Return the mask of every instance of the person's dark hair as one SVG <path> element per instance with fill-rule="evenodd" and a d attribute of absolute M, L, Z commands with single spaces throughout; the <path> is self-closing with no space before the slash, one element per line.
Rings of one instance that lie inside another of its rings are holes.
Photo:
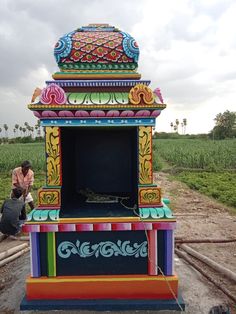
<path fill-rule="evenodd" d="M 22 195 L 23 193 L 23 189 L 19 187 L 12 189 L 12 193 L 14 197 L 15 196 L 18 200 Z"/>
<path fill-rule="evenodd" d="M 31 168 L 31 162 L 27 160 L 26 160 L 22 162 L 21 167 L 24 168 Z"/>

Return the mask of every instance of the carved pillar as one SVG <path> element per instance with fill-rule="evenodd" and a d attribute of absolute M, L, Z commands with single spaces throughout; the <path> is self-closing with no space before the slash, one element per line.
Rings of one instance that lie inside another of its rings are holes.
<path fill-rule="evenodd" d="M 61 154 L 60 139 L 61 141 L 60 132 L 60 127 L 45 127 L 46 137 L 46 180 L 46 186 L 38 190 L 38 207 L 42 209 L 56 208 L 60 208 L 61 200 L 61 188 L 62 180 L 61 169 L 62 171 L 61 162 Z"/>
<path fill-rule="evenodd" d="M 58 127 L 46 127 L 46 159 L 47 181 L 47 186 L 61 186 L 62 181 L 61 174 L 61 159 L 60 138 L 60 128 Z"/>
<path fill-rule="evenodd" d="M 139 129 L 139 198 L 138 202 L 139 204 L 139 208 L 144 207 L 153 207 L 161 205 L 161 189 L 153 184 L 153 180 L 152 157 L 152 127 L 148 126 L 140 126 Z"/>
<path fill-rule="evenodd" d="M 139 126 L 139 184 L 142 185 L 149 185 L 153 183 L 152 162 L 152 127 Z"/>

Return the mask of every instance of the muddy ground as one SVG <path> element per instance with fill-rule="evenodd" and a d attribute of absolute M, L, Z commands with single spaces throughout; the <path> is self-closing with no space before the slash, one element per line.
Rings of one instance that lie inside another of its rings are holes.
<path fill-rule="evenodd" d="M 171 181 L 168 174 L 164 173 L 158 173 L 155 177 L 156 182 L 162 187 L 163 195 L 171 200 L 171 207 L 176 214 L 177 220 L 177 224 L 176 237 L 181 237 L 186 239 L 195 238 L 214 238 L 221 239 L 232 238 L 236 236 L 236 216 L 226 207 L 209 198 L 189 189 L 186 185 L 176 181 Z M 226 296 L 193 268 L 183 260 L 175 256 L 175 270 L 179 277 L 179 281 L 181 292 L 186 304 L 186 313 L 190 314 L 207 314 L 212 306 L 223 304 L 230 306 L 231 314 L 236 314 L 236 305 Z M 0 268 L 0 313 L 19 313 L 19 309 L 20 303 L 24 295 L 25 283 L 25 279 L 30 271 L 29 253 L 27 253 L 7 265 Z M 187 244 L 199 252 L 211 258 L 218 263 L 235 272 L 236 272 L 236 242 L 231 243 L 217 244 L 210 243 L 208 244 Z M 219 283 L 226 287 L 236 298 L 236 285 L 210 269 L 198 262 L 199 265 L 204 269 Z M 6 239 L 0 242 L 0 252 L 22 243 L 22 241 Z M 56 313 L 71 313 L 68 311 L 56 311 Z M 174 313 L 176 312 L 161 311 L 157 313 Z M 34 313 L 30 311 L 21 313 Z M 139 311 L 139 313 L 144 313 L 144 311 Z M 37 312 L 40 313 L 48 313 L 46 312 Z"/>

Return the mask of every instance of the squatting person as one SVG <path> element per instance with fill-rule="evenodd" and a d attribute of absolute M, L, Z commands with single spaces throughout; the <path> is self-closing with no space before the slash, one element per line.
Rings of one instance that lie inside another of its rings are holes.
<path fill-rule="evenodd" d="M 20 199 L 22 195 L 23 191 L 22 188 L 17 187 L 12 190 L 10 199 L 5 200 L 1 208 L 1 212 L 2 214 L 0 224 L 0 230 L 3 234 L 7 235 L 14 236 L 21 231 L 21 227 L 24 222 L 26 218 L 25 204 L 23 200 Z"/>

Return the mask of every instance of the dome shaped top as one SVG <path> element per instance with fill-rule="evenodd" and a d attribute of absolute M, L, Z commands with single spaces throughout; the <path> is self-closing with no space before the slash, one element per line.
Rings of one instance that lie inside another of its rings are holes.
<path fill-rule="evenodd" d="M 90 24 L 90 25 L 82 27 L 61 37 L 56 44 L 54 50 L 54 55 L 60 69 L 62 70 L 83 70 L 106 69 L 114 70 L 115 69 L 128 69 L 132 70 L 136 69 L 139 55 L 139 48 L 133 37 L 126 33 L 118 30 L 118 29 L 107 24 Z"/>

